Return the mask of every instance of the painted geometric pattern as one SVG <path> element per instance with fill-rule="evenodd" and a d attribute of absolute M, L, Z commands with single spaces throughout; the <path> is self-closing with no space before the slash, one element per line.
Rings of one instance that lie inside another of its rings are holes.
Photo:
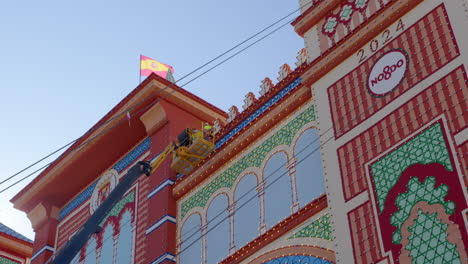
<path fill-rule="evenodd" d="M 420 183 L 418 178 L 414 177 L 409 180 L 407 187 L 408 193 L 401 193 L 396 200 L 396 204 L 400 210 L 392 215 L 390 221 L 392 225 L 398 228 L 393 235 L 392 240 L 394 244 L 400 244 L 402 238 L 400 229 L 404 222 L 409 218 L 411 211 L 415 204 L 424 201 L 430 204 L 439 204 L 444 205 L 447 215 L 453 214 L 455 207 L 455 203 L 451 201 L 445 201 L 445 197 L 447 196 L 449 190 L 447 185 L 443 184 L 436 188 L 434 188 L 436 183 L 435 177 L 432 176 L 425 179 L 423 183 Z"/>
<path fill-rule="evenodd" d="M 443 224 L 437 217 L 437 213 L 423 213 L 421 209 L 418 212 L 418 217 L 413 225 L 408 228 L 411 234 L 409 238 L 409 243 L 405 248 L 410 251 L 410 255 L 412 258 L 412 263 L 423 264 L 427 263 L 454 264 L 461 264 L 461 261 L 455 245 L 447 241 L 447 224 Z"/>
<path fill-rule="evenodd" d="M 118 217 L 123 208 L 129 203 L 134 202 L 135 198 L 134 191 L 133 191 L 119 201 L 112 209 L 105 218 L 101 221 L 100 225 L 102 226 L 107 220 L 109 217 L 113 216 Z"/>
<path fill-rule="evenodd" d="M 301 83 L 301 79 L 300 77 L 296 79 L 282 90 L 253 113 L 242 121 L 242 122 L 233 129 L 226 135 L 218 141 L 217 141 L 215 145 L 216 149 L 223 145 L 236 134 L 258 117 L 287 94 L 297 87 Z"/>
<path fill-rule="evenodd" d="M 447 170 L 452 171 L 452 167 L 447 147 L 443 135 L 440 124 L 436 124 L 425 131 L 404 145 L 400 147 L 393 152 L 372 165 L 371 169 L 376 189 L 379 207 L 381 212 L 383 211 L 386 198 L 390 190 L 397 182 L 400 177 L 402 172 L 411 165 L 419 163 L 424 164 L 435 163 L 439 163 L 445 166 Z"/>
<path fill-rule="evenodd" d="M 149 149 L 151 145 L 151 139 L 147 138 L 124 157 L 113 167 L 119 173 L 125 169 L 129 165 L 133 162 L 141 155 Z M 76 208 L 89 198 L 90 198 L 99 179 L 92 184 L 87 188 L 80 193 L 76 198 L 71 201 L 60 211 L 58 220 L 60 221 L 70 213 Z"/>
<path fill-rule="evenodd" d="M 460 55 L 457 44 L 450 25 L 449 17 L 443 6 L 438 7 L 390 41 L 357 67 L 341 78 L 328 88 L 332 118 L 334 122 L 334 131 L 337 138 L 342 136 L 352 129 L 371 117 L 387 105 L 397 99 L 429 76 Z M 369 94 L 366 89 L 356 89 L 356 87 L 362 87 L 370 68 L 372 68 L 376 60 L 388 50 L 403 47 L 407 53 L 410 62 L 408 65 L 407 74 L 396 90 L 384 97 L 377 99 Z M 425 97 L 417 103 L 423 102 L 426 106 L 430 104 Z M 450 101 L 456 100 L 457 96 L 452 95 Z M 431 45 L 426 44 L 431 40 Z M 455 79 L 455 83 L 461 83 Z M 448 91 L 444 89 L 448 96 Z M 436 101 L 438 96 L 434 96 Z M 446 106 L 450 106 L 448 101 Z"/>
<path fill-rule="evenodd" d="M 117 163 L 114 167 L 115 170 L 119 173 L 122 171 L 134 161 L 141 155 L 149 149 L 151 145 L 151 139 L 147 138 Z"/>
<path fill-rule="evenodd" d="M 1 257 L 0 257 L 0 264 L 17 264 L 19 263 L 14 261 Z"/>
<path fill-rule="evenodd" d="M 77 207 L 89 198 L 92 194 L 96 185 L 98 180 L 96 180 L 96 181 L 79 194 L 78 196 L 69 203 L 60 211 L 58 220 L 60 221 Z"/>
<path fill-rule="evenodd" d="M 260 167 L 267 154 L 276 147 L 280 145 L 285 145 L 289 146 L 297 132 L 305 125 L 315 120 L 315 114 L 313 106 L 311 106 L 279 130 L 272 136 L 264 141 L 261 145 L 243 157 L 220 175 L 215 178 L 198 192 L 185 201 L 183 203 L 181 207 L 181 216 L 184 217 L 187 212 L 196 207 L 204 207 L 211 196 L 219 189 L 223 187 L 232 188 L 235 181 L 245 169 L 252 167 Z"/>
<path fill-rule="evenodd" d="M 295 238 L 308 237 L 319 238 L 328 240 L 332 241 L 333 237 L 331 233 L 331 229 L 330 218 L 329 214 L 327 213 L 302 229 L 294 234 L 289 239 Z"/>
<path fill-rule="evenodd" d="M 275 259 L 264 263 L 265 264 L 331 264 L 331 262 L 325 260 L 310 256 L 297 255 L 295 256 L 286 256 Z"/>

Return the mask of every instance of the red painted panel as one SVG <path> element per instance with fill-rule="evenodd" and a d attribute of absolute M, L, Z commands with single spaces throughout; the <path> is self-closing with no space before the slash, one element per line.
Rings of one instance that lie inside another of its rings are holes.
<path fill-rule="evenodd" d="M 330 106 L 334 127 L 335 137 L 338 138 L 370 117 L 391 102 L 455 58 L 460 55 L 450 24 L 444 5 L 441 5 L 427 15 L 405 31 L 395 39 L 389 42 L 386 46 L 376 53 L 357 68 L 332 85 L 328 90 L 328 94 L 330 99 Z M 372 96 L 367 90 L 367 77 L 375 61 L 387 51 L 396 48 L 402 48 L 408 53 L 409 61 L 409 66 L 405 77 L 397 88 L 391 93 L 383 97 L 377 98 Z"/>
<path fill-rule="evenodd" d="M 354 251 L 355 264 L 367 264 L 376 263 L 383 257 L 378 243 L 377 230 L 371 203 L 368 201 L 348 213 L 348 221 L 351 233 L 351 238 Z"/>
<path fill-rule="evenodd" d="M 407 103 L 396 110 L 387 116 L 381 121 L 337 150 L 339 156 L 343 190 L 346 201 L 367 190 L 368 184 L 365 177 L 366 173 L 363 164 L 367 163 L 370 159 L 379 155 L 399 142 L 403 138 L 405 138 L 440 115 L 445 113 L 450 131 L 455 134 L 468 127 L 468 115 L 464 114 L 461 109 L 468 109 L 467 93 L 468 89 L 468 79 L 464 67 L 460 66 L 443 78 L 425 90 L 414 97 Z M 369 149 L 363 142 L 366 142 L 366 138 L 374 138 L 374 142 Z"/>

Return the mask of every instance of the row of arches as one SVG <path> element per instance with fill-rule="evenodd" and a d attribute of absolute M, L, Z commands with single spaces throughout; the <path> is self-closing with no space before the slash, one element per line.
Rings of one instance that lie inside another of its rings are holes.
<path fill-rule="evenodd" d="M 303 130 L 292 145 L 293 155 L 287 155 L 288 151 L 282 151 L 288 146 L 281 146 L 272 151 L 267 157 L 265 165 L 260 172 L 246 172 L 233 187 L 233 195 L 221 190 L 217 191 L 210 200 L 205 211 L 199 211 L 193 212 L 186 217 L 180 230 L 179 263 L 183 264 L 202 263 L 212 264 L 217 263 L 243 246 L 279 222 L 324 193 L 325 191 L 319 147 L 318 132 L 310 127 Z"/>
<path fill-rule="evenodd" d="M 94 235 L 89 239 L 85 247 L 74 258 L 70 263 L 73 264 L 129 264 L 133 263 L 134 235 L 135 227 L 133 217 L 130 211 L 126 210 L 121 216 L 116 226 L 111 222 L 117 219 L 108 219 L 104 226 L 103 230 L 99 233 L 99 237 Z"/>

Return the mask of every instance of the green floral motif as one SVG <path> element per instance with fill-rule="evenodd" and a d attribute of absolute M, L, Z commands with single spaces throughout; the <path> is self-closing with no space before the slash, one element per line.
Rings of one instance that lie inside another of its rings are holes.
<path fill-rule="evenodd" d="M 124 207 L 129 203 L 134 202 L 134 191 L 132 191 L 118 202 L 112 209 L 106 217 L 101 221 L 100 226 L 104 226 L 103 225 L 107 220 L 109 217 L 114 216 L 118 217 L 118 216 Z"/>
<path fill-rule="evenodd" d="M 445 166 L 447 170 L 452 171 L 452 167 L 449 154 L 441 128 L 440 124 L 437 123 L 407 143 L 397 149 L 374 164 L 371 167 L 372 174 L 375 184 L 380 212 L 384 211 L 384 206 L 388 193 L 398 181 L 403 171 L 411 165 L 421 163 L 419 164 L 439 163 Z"/>
<path fill-rule="evenodd" d="M 425 201 L 429 204 L 440 204 L 444 206 L 447 214 L 450 215 L 454 213 L 455 207 L 455 203 L 451 201 L 446 201 L 444 200 L 449 191 L 448 186 L 443 184 L 434 189 L 436 181 L 432 176 L 425 179 L 424 183 L 420 183 L 418 178 L 414 177 L 410 179 L 407 186 L 408 192 L 399 194 L 396 200 L 396 205 L 399 207 L 399 211 L 393 214 L 390 219 L 392 225 L 398 228 L 393 234 L 392 241 L 395 244 L 400 244 L 402 238 L 401 235 L 401 227 L 405 221 L 409 218 L 411 211 L 415 204 L 421 201 Z"/>
<path fill-rule="evenodd" d="M 433 263 L 448 264 L 462 264 L 460 257 L 455 245 L 447 241 L 447 224 L 443 224 L 437 217 L 436 213 L 431 214 L 425 213 L 420 210 L 418 212 L 418 217 L 413 225 L 408 228 L 411 234 L 409 238 L 409 242 L 405 247 L 405 249 L 409 250 L 412 258 L 412 263 L 417 264 Z"/>
<path fill-rule="evenodd" d="M 328 213 L 327 213 L 302 229 L 297 232 L 288 239 L 306 237 L 322 238 L 331 241 L 333 240 L 333 237 L 331 231 L 330 217 Z"/>
<path fill-rule="evenodd" d="M 17 264 L 17 262 L 1 257 L 0 258 L 0 264 Z"/>
<path fill-rule="evenodd" d="M 313 106 L 311 106 L 283 127 L 272 136 L 266 140 L 258 147 L 243 157 L 236 163 L 214 179 L 198 192 L 182 203 L 181 210 L 181 215 L 183 219 L 187 212 L 196 207 L 204 207 L 212 194 L 222 187 L 232 188 L 235 181 L 244 170 L 250 167 L 260 167 L 267 154 L 276 147 L 280 145 L 290 145 L 296 133 L 305 125 L 315 120 L 315 115 Z"/>

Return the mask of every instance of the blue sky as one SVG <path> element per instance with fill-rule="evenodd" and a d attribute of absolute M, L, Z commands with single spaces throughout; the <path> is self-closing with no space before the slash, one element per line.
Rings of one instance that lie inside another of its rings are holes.
<path fill-rule="evenodd" d="M 173 66 L 175 70 L 175 79 L 179 78 L 260 30 L 298 8 L 298 1 L 275 0 L 201 1 L 89 1 L 63 1 L 9 1 L 2 3 L 0 10 L 0 87 L 2 94 L 0 98 L 0 149 L 0 181 L 61 146 L 80 136 L 139 84 L 139 55 L 142 54 Z M 296 54 L 303 46 L 303 40 L 294 31 L 292 26 L 288 25 L 243 53 L 184 88 L 226 111 L 232 104 L 242 109 L 244 95 L 251 90 L 258 97 L 260 81 L 269 76 L 275 84 L 280 65 L 286 63 L 295 68 Z M 25 214 L 13 209 L 9 201 L 29 180 L 0 195 L 0 221 L 31 238 L 35 235 Z M 2 184 L 0 190 L 8 185 Z"/>

